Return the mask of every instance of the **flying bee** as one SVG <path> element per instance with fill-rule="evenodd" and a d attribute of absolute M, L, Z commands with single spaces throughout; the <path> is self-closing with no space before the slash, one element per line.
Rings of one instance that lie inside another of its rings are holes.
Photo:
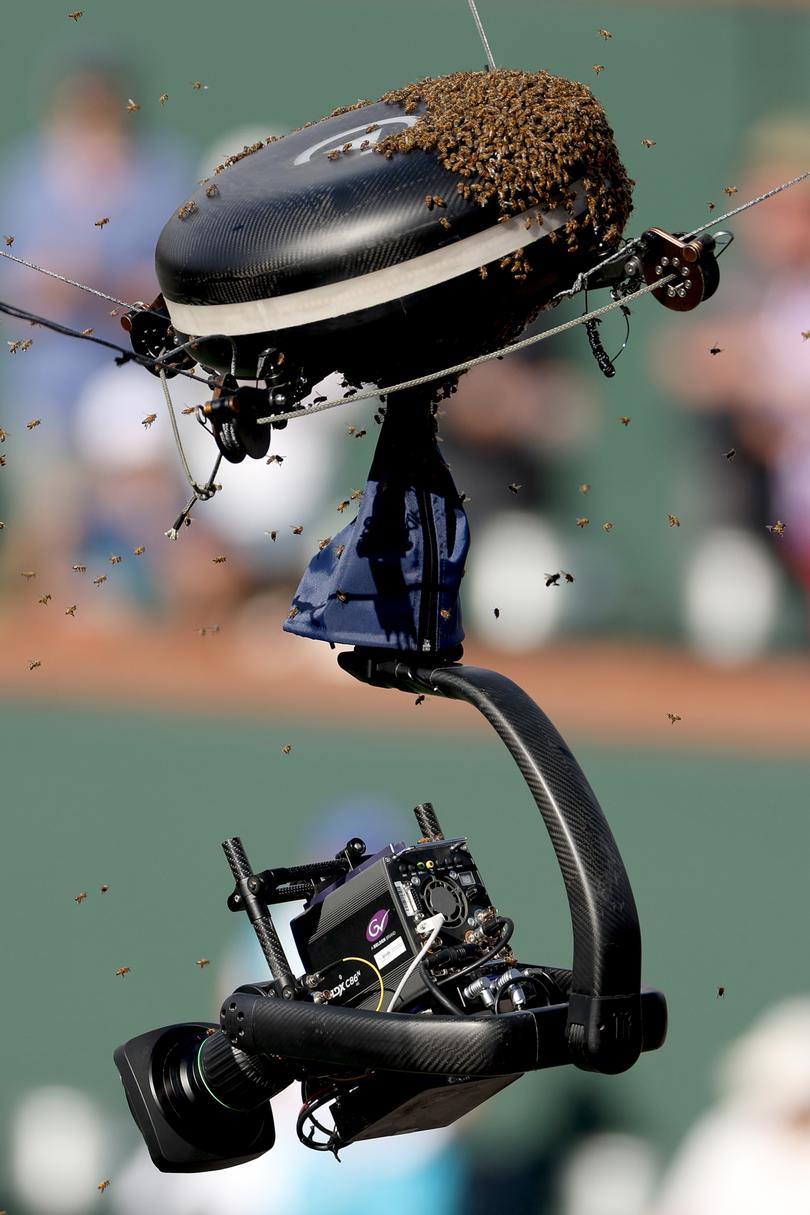
<path fill-rule="evenodd" d="M 682 720 L 682 718 L 679 714 L 667 713 L 667 716 L 671 724 L 675 724 L 677 722 Z"/>
<path fill-rule="evenodd" d="M 101 1194 L 111 1185 L 110 1179 L 104 1179 L 98 1184 L 97 1188 Z"/>
<path fill-rule="evenodd" d="M 592 69 L 597 76 L 606 69 L 604 65 L 594 64 Z"/>
<path fill-rule="evenodd" d="M 773 524 L 766 525 L 767 530 L 773 535 L 779 537 L 783 536 L 788 526 L 778 518 L 777 521 Z"/>
<path fill-rule="evenodd" d="M 52 599 L 52 595 L 49 593 L 47 593 L 38 598 L 38 603 L 42 605 L 47 605 Z"/>
<path fill-rule="evenodd" d="M 23 340 L 20 346 L 20 351 L 24 352 L 31 348 L 33 344 L 33 339 L 27 339 Z"/>
<path fill-rule="evenodd" d="M 365 495 L 365 490 L 361 489 L 354 489 L 350 496 L 351 500 L 358 500 Z"/>
<path fill-rule="evenodd" d="M 162 107 L 168 101 L 169 97 L 169 93 L 162 93 L 159 97 L 159 101 Z"/>
<path fill-rule="evenodd" d="M 15 238 L 13 235 L 4 235 L 3 239 L 6 246 L 10 247 L 13 245 Z"/>
<path fill-rule="evenodd" d="M 199 81 L 193 81 L 191 87 L 196 91 L 202 91 L 207 90 L 209 86 Z"/>
<path fill-rule="evenodd" d="M 292 744 L 285 744 L 280 748 L 285 755 L 290 753 L 292 749 Z"/>
<path fill-rule="evenodd" d="M 116 976 L 122 977 L 132 972 L 130 966 L 124 966 L 118 968 L 115 972 Z"/>
<path fill-rule="evenodd" d="M 5 442 L 8 434 L 1 426 L 0 429 L 0 443 Z"/>
<path fill-rule="evenodd" d="M 84 336 L 91 336 L 95 331 L 93 327 L 89 327 L 82 330 L 81 333 Z"/>
<path fill-rule="evenodd" d="M 142 420 L 142 424 L 145 429 L 149 429 L 153 423 L 157 420 L 157 414 L 153 413 L 145 416 Z"/>
<path fill-rule="evenodd" d="M 645 148 L 649 149 L 656 146 L 656 141 L 651 139 L 642 139 L 641 143 Z"/>
<path fill-rule="evenodd" d="M 130 98 L 128 101 L 126 108 L 128 113 L 134 113 L 140 110 L 141 106 L 132 99 Z"/>
<path fill-rule="evenodd" d="M 732 196 L 738 192 L 738 188 L 735 186 L 728 186 L 724 188 L 724 192 L 728 197 Z"/>
<path fill-rule="evenodd" d="M 210 960 L 206 958 L 202 958 L 197 960 L 195 964 L 202 970 L 206 966 L 210 964 Z"/>
<path fill-rule="evenodd" d="M 590 521 L 589 517 L 578 517 L 576 521 L 578 527 L 583 528 L 589 525 Z"/>
<path fill-rule="evenodd" d="M 561 575 L 558 571 L 558 573 L 548 574 L 549 573 L 544 574 L 546 588 L 553 586 L 559 586 L 559 582 Z"/>
<path fill-rule="evenodd" d="M 41 660 L 29 660 L 29 671 L 33 671 L 33 670 L 38 668 L 42 666 Z"/>
<path fill-rule="evenodd" d="M 522 487 L 522 485 L 517 483 L 510 483 L 507 488 L 513 495 L 517 495 L 519 491 Z"/>
<path fill-rule="evenodd" d="M 74 618 L 77 609 L 77 605 L 75 604 L 70 606 L 65 610 L 65 614 L 69 615 Z"/>
<path fill-rule="evenodd" d="M 630 425 L 631 418 L 625 415 L 620 417 L 620 421 L 622 425 L 626 427 Z"/>
<path fill-rule="evenodd" d="M 612 522 L 606 522 L 602 524 L 602 530 L 608 533 L 613 529 L 614 525 Z"/>
<path fill-rule="evenodd" d="M 706 204 L 710 212 L 716 209 L 716 204 L 714 202 L 710 201 Z"/>
<path fill-rule="evenodd" d="M 415 704 L 418 708 L 424 702 L 426 698 L 425 694 L 421 694 L 416 697 Z"/>
<path fill-rule="evenodd" d="M 111 217 L 103 217 L 95 221 L 93 225 L 100 229 L 109 224 Z"/>
<path fill-rule="evenodd" d="M 350 500 L 343 500 L 338 504 L 337 509 L 338 513 L 342 513 L 348 508 L 350 504 Z"/>
<path fill-rule="evenodd" d="M 668 514 L 669 527 L 681 527 L 681 521 L 679 517 L 672 514 Z"/>
<path fill-rule="evenodd" d="M 275 542 L 278 534 L 277 530 L 273 530 L 269 531 L 265 531 L 265 534 L 269 536 L 273 542 Z"/>
<path fill-rule="evenodd" d="M 88 892 L 81 892 L 76 896 L 74 896 L 74 901 L 79 905 L 88 898 Z"/>
<path fill-rule="evenodd" d="M 802 331 L 801 334 L 802 339 L 806 341 L 810 339 L 810 330 L 806 331 Z"/>
<path fill-rule="evenodd" d="M 446 620 L 450 618 L 451 614 L 450 610 L 444 608 L 440 610 L 439 614 L 442 619 Z"/>
<path fill-rule="evenodd" d="M 591 487 L 590 483 L 581 483 L 578 487 L 579 492 L 582 494 L 587 494 Z"/>
<path fill-rule="evenodd" d="M 110 888 L 108 884 L 102 884 L 100 887 L 100 894 L 104 894 L 108 892 Z"/>
<path fill-rule="evenodd" d="M 338 559 L 341 558 L 345 550 L 345 544 L 341 544 L 337 546 L 336 545 L 335 554 Z"/>
<path fill-rule="evenodd" d="M 101 587 L 107 580 L 107 575 L 101 575 L 93 580 L 93 584 L 97 587 Z"/>
<path fill-rule="evenodd" d="M 318 543 L 318 548 L 321 552 L 328 547 L 331 542 L 332 536 L 323 539 Z"/>
<path fill-rule="evenodd" d="M 5 467 L 7 462 L 7 459 L 5 455 L 1 455 L 3 456 L 0 456 L 0 467 Z"/>
<path fill-rule="evenodd" d="M 25 578 L 28 582 L 37 576 L 35 571 L 21 571 L 21 576 Z"/>
<path fill-rule="evenodd" d="M 500 610 L 497 606 L 493 610 L 493 614 L 496 620 L 499 619 L 500 615 Z"/>
<path fill-rule="evenodd" d="M 348 603 L 349 599 L 349 595 L 340 589 L 335 592 L 337 598 L 340 602 L 344 604 Z"/>
<path fill-rule="evenodd" d="M 114 565 L 120 564 L 123 559 L 121 555 L 111 554 L 109 558 L 110 563 Z"/>
<path fill-rule="evenodd" d="M 82 574 L 86 573 L 86 565 L 80 564 L 75 564 L 72 566 L 72 570 L 77 573 Z"/>
<path fill-rule="evenodd" d="M 726 990 L 725 986 L 717 986 L 717 998 L 722 998 L 725 996 Z"/>
<path fill-rule="evenodd" d="M 561 572 L 565 579 L 566 583 L 574 583 L 575 579 L 574 575 L 569 572 L 562 570 Z"/>
<path fill-rule="evenodd" d="M 146 550 L 146 546 L 142 545 L 138 545 L 133 551 L 135 556 L 139 556 L 143 554 Z"/>
<path fill-rule="evenodd" d="M 294 535 L 300 535 L 303 533 L 304 527 L 303 525 L 291 525 L 291 529 Z"/>
<path fill-rule="evenodd" d="M 9 349 L 9 353 L 16 354 L 20 348 L 22 344 L 22 340 L 14 340 L 7 343 Z"/>
<path fill-rule="evenodd" d="M 218 555 L 211 559 L 214 564 L 220 564 L 225 563 L 227 559 L 225 555 Z"/>
<path fill-rule="evenodd" d="M 84 14 L 84 10 L 76 10 L 67 14 L 67 17 L 77 22 Z"/>
<path fill-rule="evenodd" d="M 600 28 L 598 31 L 599 36 L 601 37 L 606 41 L 613 37 L 612 33 L 605 29 Z"/>
<path fill-rule="evenodd" d="M 713 357 L 723 352 L 723 348 L 720 348 L 715 342 L 710 349 L 709 352 Z"/>

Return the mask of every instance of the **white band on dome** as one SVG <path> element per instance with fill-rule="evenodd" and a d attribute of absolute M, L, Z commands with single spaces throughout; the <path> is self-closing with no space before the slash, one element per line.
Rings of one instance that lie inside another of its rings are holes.
<path fill-rule="evenodd" d="M 180 333 L 199 338 L 214 335 L 236 336 L 280 330 L 310 324 L 381 305 L 440 284 L 497 260 L 549 235 L 583 213 L 587 205 L 587 197 L 582 180 L 571 186 L 574 197 L 572 213 L 562 208 L 543 213 L 534 208 L 476 234 L 461 239 L 448 246 L 392 266 L 334 283 L 280 296 L 228 304 L 195 305 L 181 304 L 164 296 L 173 327 Z M 543 220 L 526 227 L 527 217 Z"/>

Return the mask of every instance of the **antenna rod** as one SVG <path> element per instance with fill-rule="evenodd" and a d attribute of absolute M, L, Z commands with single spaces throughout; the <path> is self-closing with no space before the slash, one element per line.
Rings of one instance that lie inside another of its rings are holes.
<path fill-rule="evenodd" d="M 474 20 L 486 54 L 490 70 L 496 70 L 496 66 L 489 43 L 474 0 L 468 0 L 469 7 Z"/>

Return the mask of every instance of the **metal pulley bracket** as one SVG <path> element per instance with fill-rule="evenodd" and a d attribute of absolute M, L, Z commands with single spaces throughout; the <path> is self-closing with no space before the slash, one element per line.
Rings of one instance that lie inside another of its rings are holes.
<path fill-rule="evenodd" d="M 128 334 L 135 353 L 147 359 L 158 359 L 164 350 L 173 347 L 177 343 L 163 296 L 159 294 L 148 306 L 135 306 L 121 318 L 121 325 Z M 190 370 L 195 364 L 194 357 L 182 351 L 160 365 L 168 379 L 185 370 Z M 159 374 L 159 367 L 143 364 L 154 376 Z"/>
<path fill-rule="evenodd" d="M 641 238 L 637 255 L 645 282 L 651 285 L 674 274 L 675 279 L 653 291 L 653 296 L 667 308 L 678 311 L 691 311 L 714 294 L 719 282 L 719 271 L 714 251 L 716 247 L 715 237 L 705 233 L 689 241 L 685 241 L 661 229 L 653 228 L 646 231 Z"/>

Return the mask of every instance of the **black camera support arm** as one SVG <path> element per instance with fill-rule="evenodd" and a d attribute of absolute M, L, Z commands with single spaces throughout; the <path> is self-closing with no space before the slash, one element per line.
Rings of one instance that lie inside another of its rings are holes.
<path fill-rule="evenodd" d="M 357 678 L 373 684 L 467 701 L 489 721 L 516 761 L 548 830 L 565 885 L 573 928 L 573 964 L 566 1036 L 572 1062 L 587 1070 L 619 1072 L 633 1065 L 642 1049 L 640 986 L 641 944 L 638 917 L 627 873 L 607 821 L 590 786 L 569 748 L 547 716 L 517 684 L 497 672 L 453 662 L 420 668 L 411 654 L 398 657 L 379 651 L 358 649 L 338 655 L 341 666 Z"/>

